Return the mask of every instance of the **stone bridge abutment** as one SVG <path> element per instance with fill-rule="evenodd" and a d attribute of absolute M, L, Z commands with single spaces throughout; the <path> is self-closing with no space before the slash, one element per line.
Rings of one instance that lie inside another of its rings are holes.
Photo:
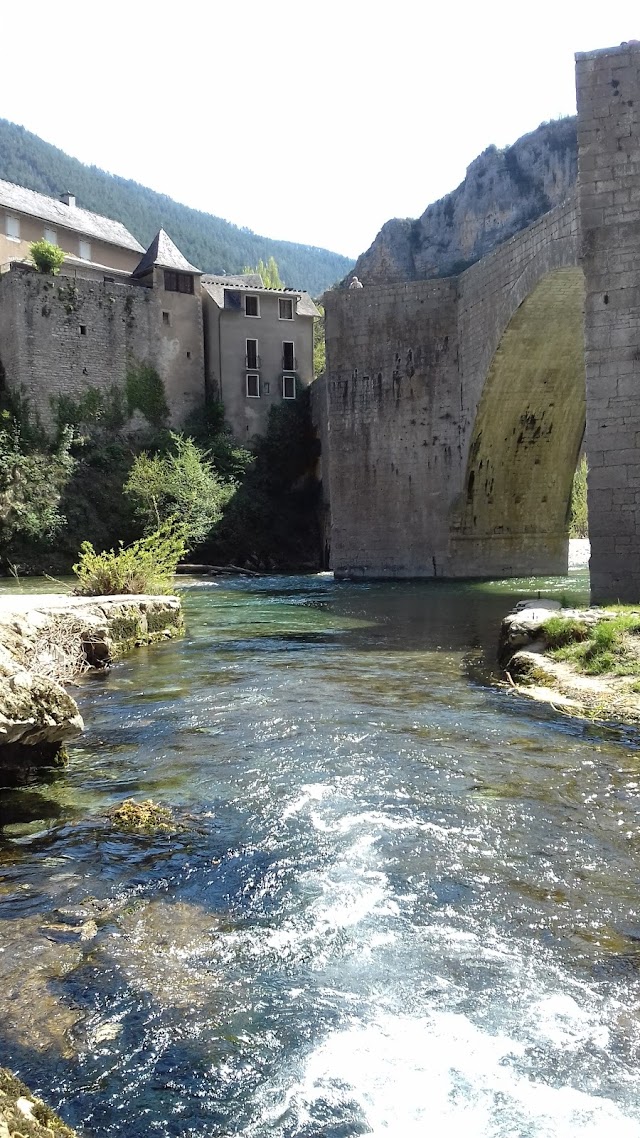
<path fill-rule="evenodd" d="M 327 295 L 327 375 L 317 395 L 326 423 L 323 474 L 331 511 L 331 563 L 337 575 L 354 577 L 491 576 L 566 572 L 568 507 L 572 478 L 587 423 L 586 446 L 591 468 L 589 494 L 594 599 L 640 600 L 640 249 L 640 44 L 577 56 L 579 181 L 576 197 L 547 214 L 458 277 L 335 291 Z"/>

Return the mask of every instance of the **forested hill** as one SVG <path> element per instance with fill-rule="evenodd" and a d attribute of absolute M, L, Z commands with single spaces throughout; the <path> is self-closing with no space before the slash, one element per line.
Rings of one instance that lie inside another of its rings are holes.
<path fill-rule="evenodd" d="M 304 288 L 316 297 L 345 275 L 353 266 L 352 260 L 324 249 L 262 237 L 245 228 L 240 228 L 220 218 L 188 207 L 131 180 L 111 175 L 95 167 L 89 167 L 16 124 L 0 118 L 0 178 L 54 197 L 67 190 L 75 194 L 79 206 L 122 222 L 146 249 L 160 227 L 164 227 L 190 262 L 209 273 L 239 273 L 247 266 L 255 266 L 261 258 L 265 263 L 272 255 L 277 262 L 283 282 L 290 287 Z"/>

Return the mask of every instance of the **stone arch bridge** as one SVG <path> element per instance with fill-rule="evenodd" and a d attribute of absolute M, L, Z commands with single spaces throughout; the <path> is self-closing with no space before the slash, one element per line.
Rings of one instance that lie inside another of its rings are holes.
<path fill-rule="evenodd" d="M 640 600 L 640 44 L 577 55 L 579 175 L 576 194 L 457 277 L 334 291 L 326 296 L 327 372 L 314 395 L 323 435 L 323 481 L 329 505 L 331 566 L 339 577 L 477 577 L 564 573 L 567 567 L 569 502 L 572 478 L 583 442 L 588 454 L 592 592 L 595 600 Z"/>

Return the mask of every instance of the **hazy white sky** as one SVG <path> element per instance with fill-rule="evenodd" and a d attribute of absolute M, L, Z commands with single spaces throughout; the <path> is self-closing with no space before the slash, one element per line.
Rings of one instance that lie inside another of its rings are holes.
<path fill-rule="evenodd" d="M 125 0 L 56 0 L 27 0 L 11 7 L 6 0 L 0 20 L 4 50 L 0 113 L 82 160 L 136 180 L 178 200 L 270 236 L 323 246 L 354 256 L 365 249 L 388 217 L 420 215 L 426 205 L 457 185 L 470 161 L 489 144 L 506 145 L 544 120 L 575 112 L 573 53 L 640 37 L 639 0 L 533 0 L 457 0 L 321 0 L 316 4 L 261 0 Z"/>

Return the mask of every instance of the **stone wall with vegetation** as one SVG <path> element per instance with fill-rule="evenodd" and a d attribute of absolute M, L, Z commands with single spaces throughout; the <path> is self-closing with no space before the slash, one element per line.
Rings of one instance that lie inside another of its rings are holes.
<path fill-rule="evenodd" d="M 62 274 L 54 277 L 18 265 L 0 277 L 0 378 L 5 389 L 27 400 L 49 434 L 56 429 L 60 400 L 78 404 L 98 397 L 115 414 L 130 411 L 137 414 L 130 424 L 132 430 L 146 424 L 179 426 L 204 397 L 204 354 L 200 298 L 188 296 L 188 313 L 173 314 L 173 308 L 187 298 L 113 280 L 88 280 Z M 179 318 L 168 324 L 163 318 L 164 311 Z"/>

